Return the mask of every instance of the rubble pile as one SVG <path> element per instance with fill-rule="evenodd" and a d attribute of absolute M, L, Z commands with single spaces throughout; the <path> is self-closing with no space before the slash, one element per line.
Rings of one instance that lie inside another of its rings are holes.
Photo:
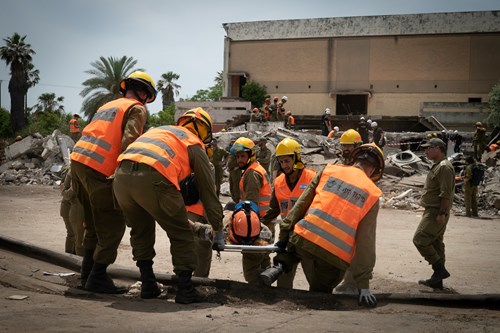
<path fill-rule="evenodd" d="M 5 148 L 6 161 L 0 165 L 0 184 L 39 184 L 52 185 L 60 183 L 64 166 L 69 165 L 69 153 L 74 144 L 71 138 L 57 131 L 46 137 L 36 134 L 28 137 Z M 382 207 L 415 210 L 420 209 L 419 200 L 428 173 L 433 163 L 425 158 L 423 151 L 400 150 L 401 146 L 394 141 L 398 138 L 402 140 L 406 137 L 400 133 L 387 133 L 393 144 L 384 148 L 386 157 L 384 175 L 377 185 L 383 190 Z M 274 147 L 285 137 L 293 138 L 303 146 L 302 158 L 307 166 L 320 171 L 327 163 L 342 163 L 342 152 L 339 142 L 339 137 L 331 139 L 305 130 L 298 131 L 288 130 L 278 126 L 249 126 L 241 125 L 229 131 L 214 134 L 218 141 L 220 147 L 229 147 L 232 141 L 241 136 L 248 137 L 255 141 L 265 137 L 268 141 L 268 147 L 274 154 Z M 500 157 L 500 151 L 485 154 L 485 163 L 488 167 L 485 173 L 485 179 L 478 187 L 478 206 L 480 210 L 491 215 L 499 214 L 500 206 L 500 190 L 498 184 L 500 177 L 500 169 L 497 162 Z M 459 214 L 464 212 L 463 181 L 457 179 L 453 210 Z M 449 156 L 458 177 L 463 175 L 465 167 L 464 155 L 460 152 Z M 227 180 L 221 187 L 221 194 L 230 196 Z"/>

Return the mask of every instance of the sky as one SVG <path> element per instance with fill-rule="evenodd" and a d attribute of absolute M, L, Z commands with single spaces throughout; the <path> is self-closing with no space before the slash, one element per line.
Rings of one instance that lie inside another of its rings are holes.
<path fill-rule="evenodd" d="M 145 69 L 157 83 L 162 74 L 171 71 L 180 75 L 180 79 L 176 81 L 181 87 L 179 97 L 186 98 L 193 96 L 197 90 L 213 87 L 217 72 L 223 69 L 224 23 L 272 20 L 403 14 L 500 10 L 500 0 L 282 0 L 256 0 L 248 1 L 226 0 L 187 0 L 179 1 L 155 0 L 127 1 L 107 0 L 0 0 L 0 47 L 5 45 L 5 39 L 17 32 L 22 36 L 26 35 L 26 41 L 36 53 L 33 57 L 33 63 L 40 72 L 40 83 L 28 91 L 28 106 L 34 106 L 42 93 L 55 93 L 57 97 L 64 97 L 63 105 L 67 113 L 79 113 L 83 99 L 80 95 L 83 81 L 91 77 L 84 72 L 91 69 L 91 63 L 97 61 L 101 56 L 119 58 L 123 56 L 132 57 L 137 60 L 136 67 Z M 4 61 L 0 61 L 1 107 L 10 110 L 10 98 L 8 90 L 10 70 Z M 160 95 L 154 103 L 148 105 L 150 112 L 155 113 L 162 109 Z"/>

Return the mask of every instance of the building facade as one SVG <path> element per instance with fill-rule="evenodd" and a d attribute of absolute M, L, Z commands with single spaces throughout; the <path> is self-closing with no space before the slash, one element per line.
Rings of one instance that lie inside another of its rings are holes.
<path fill-rule="evenodd" d="M 271 97 L 287 95 L 289 108 L 295 115 L 320 115 L 327 106 L 336 115 L 367 115 L 373 118 L 389 116 L 421 116 L 427 113 L 446 119 L 449 115 L 456 122 L 457 112 L 463 115 L 469 122 L 487 117 L 487 96 L 492 87 L 500 78 L 500 11 L 470 12 L 331 18 L 230 23 L 222 24 L 226 32 L 224 54 L 224 97 L 241 97 L 241 87 L 249 80 L 265 85 Z"/>

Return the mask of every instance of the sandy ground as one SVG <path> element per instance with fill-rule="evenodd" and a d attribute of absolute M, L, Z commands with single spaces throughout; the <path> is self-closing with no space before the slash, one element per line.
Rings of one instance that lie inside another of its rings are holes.
<path fill-rule="evenodd" d="M 174 291 L 169 286 L 161 299 L 143 300 L 134 296 L 114 296 L 93 294 L 72 289 L 78 276 L 67 278 L 44 276 L 42 272 L 69 272 L 65 269 L 0 249 L 0 331 L 13 332 L 34 330 L 52 332 L 118 331 L 231 332 L 236 329 L 242 332 L 301 332 L 312 329 L 318 332 L 419 332 L 428 331 L 455 332 L 498 332 L 500 326 L 499 304 L 481 300 L 500 299 L 500 257 L 497 253 L 500 246 L 500 219 L 480 219 L 452 216 L 445 238 L 447 257 L 447 267 L 452 276 L 445 281 L 446 291 L 438 293 L 415 283 L 420 279 L 429 277 L 432 271 L 414 248 L 411 240 L 422 212 L 382 209 L 379 215 L 377 242 L 377 261 L 371 286 L 380 299 L 380 305 L 374 309 L 358 308 L 355 298 L 338 295 L 319 295 L 306 292 L 308 287 L 301 271 L 296 275 L 295 292 L 272 288 L 256 289 L 243 284 L 227 289 L 212 287 L 199 287 L 209 296 L 206 303 L 191 305 L 178 305 L 173 302 Z M 63 253 L 65 232 L 64 224 L 59 215 L 60 194 L 57 188 L 44 186 L 0 186 L 0 234 L 18 239 L 54 251 Z M 213 259 L 210 278 L 243 282 L 240 253 L 223 252 L 220 261 Z M 163 231 L 158 228 L 156 245 L 155 272 L 168 274 L 172 272 L 168 240 Z M 127 232 L 121 243 L 116 264 L 135 270 Z M 445 297 L 457 297 L 462 300 L 472 299 L 478 302 L 439 302 Z M 29 296 L 23 300 L 7 299 L 14 295 Z M 435 301 L 426 302 L 421 299 L 428 298 Z"/>

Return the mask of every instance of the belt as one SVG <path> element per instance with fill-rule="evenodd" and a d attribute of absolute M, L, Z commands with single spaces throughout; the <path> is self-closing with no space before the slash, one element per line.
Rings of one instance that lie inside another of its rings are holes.
<path fill-rule="evenodd" d="M 139 170 L 145 171 L 154 169 L 154 168 L 144 163 L 137 162 L 129 160 L 122 160 L 119 167 L 123 170 L 130 171 L 130 172 L 135 171 L 141 171 Z"/>

